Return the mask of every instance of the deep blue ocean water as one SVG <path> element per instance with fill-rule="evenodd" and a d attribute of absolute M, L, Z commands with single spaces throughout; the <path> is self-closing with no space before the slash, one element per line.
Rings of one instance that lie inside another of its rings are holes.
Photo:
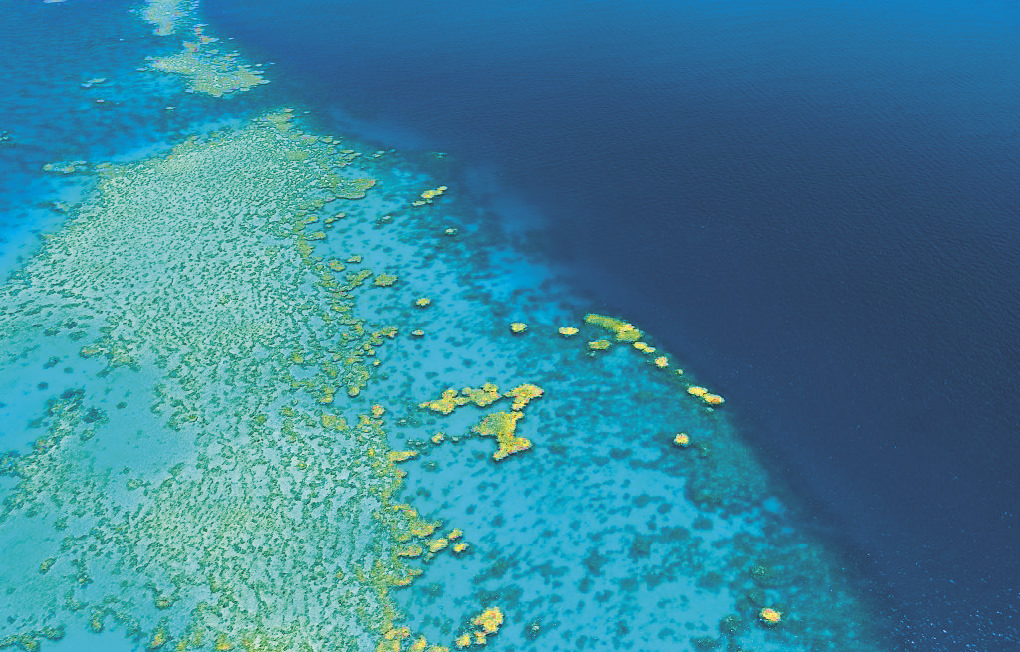
<path fill-rule="evenodd" d="M 819 528 L 844 543 L 874 577 L 889 609 L 902 617 L 902 646 L 918 650 L 1014 649 L 1020 639 L 1020 532 L 1017 525 L 1020 400 L 1016 397 L 1020 354 L 1020 5 L 1009 0 L 916 2 L 553 2 L 247 2 L 209 0 L 204 11 L 218 32 L 235 38 L 253 60 L 274 62 L 274 92 L 299 100 L 341 126 L 388 147 L 449 152 L 450 173 L 471 185 L 506 221 L 543 219 L 546 252 L 570 266 L 591 295 L 648 329 L 700 367 L 732 404 L 761 450 L 786 480 L 816 505 Z"/>

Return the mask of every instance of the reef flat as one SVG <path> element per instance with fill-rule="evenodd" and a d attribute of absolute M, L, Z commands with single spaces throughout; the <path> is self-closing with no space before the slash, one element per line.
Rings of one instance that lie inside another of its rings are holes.
<path fill-rule="evenodd" d="M 352 315 L 352 294 L 364 276 L 340 277 L 311 255 L 309 217 L 327 207 L 361 196 L 372 181 L 346 174 L 347 158 L 328 143 L 291 130 L 287 112 L 265 117 L 240 132 L 179 145 L 169 156 L 106 171 L 93 198 L 3 290 L 4 366 L 28 367 L 52 357 L 44 343 L 65 338 L 78 343 L 80 357 L 104 360 L 96 388 L 67 392 L 48 403 L 36 422 L 43 433 L 26 455 L 7 455 L 3 471 L 19 481 L 4 501 L 3 531 L 32 544 L 3 569 L 5 612 L 20 615 L 4 623 L 5 635 L 32 638 L 59 626 L 53 608 L 83 613 L 97 632 L 112 620 L 156 640 L 258 642 L 290 648 L 300 641 L 356 649 L 393 616 L 385 591 L 405 569 L 389 562 L 392 543 L 420 524 L 388 503 L 398 482 L 376 417 L 332 410 L 334 394 L 357 395 L 369 377 L 366 350 L 382 342 Z M 136 438 L 115 407 L 96 405 L 100 388 L 131 387 L 136 394 L 123 402 L 144 401 L 156 424 Z M 131 463 L 106 448 L 145 447 Z"/>

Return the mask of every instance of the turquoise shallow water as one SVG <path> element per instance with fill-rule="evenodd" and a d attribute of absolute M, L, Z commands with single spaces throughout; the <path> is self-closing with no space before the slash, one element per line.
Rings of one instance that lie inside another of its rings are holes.
<path fill-rule="evenodd" d="M 495 649 L 889 649 L 881 608 L 841 550 L 805 526 L 811 515 L 760 461 L 725 404 L 679 350 L 621 320 L 584 317 L 601 311 L 600 298 L 581 294 L 541 257 L 542 230 L 503 229 L 469 188 L 450 183 L 442 154 L 404 153 L 331 131 L 322 117 L 289 108 L 269 66 L 266 85 L 247 86 L 258 68 L 197 24 L 201 16 L 187 3 L 120 4 L 23 2 L 12 5 L 11 25 L 26 43 L 7 42 L 13 120 L 4 126 L 4 250 L 2 400 L 4 498 L 0 537 L 9 562 L 0 574 L 0 644 L 27 649 L 400 649 L 491 647 Z M 527 403 L 513 393 L 542 393 Z"/>

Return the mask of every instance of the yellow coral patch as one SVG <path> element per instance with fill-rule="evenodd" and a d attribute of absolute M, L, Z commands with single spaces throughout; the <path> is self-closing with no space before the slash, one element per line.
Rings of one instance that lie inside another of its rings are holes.
<path fill-rule="evenodd" d="M 418 456 L 418 451 L 392 451 L 388 453 L 388 460 L 393 463 L 399 463 Z"/>
<path fill-rule="evenodd" d="M 430 552 L 434 554 L 442 550 L 448 546 L 449 542 L 446 538 L 440 538 L 439 539 L 435 539 L 428 542 L 428 547 Z"/>
<path fill-rule="evenodd" d="M 414 544 L 400 549 L 396 553 L 398 557 L 415 557 L 420 556 L 424 551 L 424 547 Z"/>
<path fill-rule="evenodd" d="M 488 635 L 496 633 L 504 621 L 504 617 L 501 611 L 498 607 L 490 607 L 484 611 L 472 620 L 473 624 L 481 628 L 481 631 Z"/>
<path fill-rule="evenodd" d="M 779 611 L 773 608 L 762 608 L 759 612 L 759 618 L 763 624 L 771 626 L 777 625 L 781 621 L 782 615 Z"/>
<path fill-rule="evenodd" d="M 427 537 L 433 534 L 438 527 L 438 523 L 431 523 L 420 521 L 411 525 L 410 531 L 413 536 L 421 538 Z"/>
<path fill-rule="evenodd" d="M 611 344 L 608 340 L 604 339 L 599 339 L 601 340 L 589 341 L 587 345 L 590 350 L 595 351 L 603 351 L 609 349 Z"/>
<path fill-rule="evenodd" d="M 411 632 L 409 627 L 404 626 L 399 628 L 390 628 L 384 635 L 384 640 L 394 640 L 398 641 L 410 637 Z"/>
<path fill-rule="evenodd" d="M 485 383 L 481 388 L 475 389 L 470 387 L 462 389 L 461 394 L 477 406 L 484 407 L 490 405 L 501 398 L 498 387 L 492 383 Z"/>
<path fill-rule="evenodd" d="M 323 414 L 321 417 L 321 422 L 324 428 L 331 429 L 337 429 L 341 430 L 346 429 L 347 425 L 345 420 L 332 414 Z"/>
<path fill-rule="evenodd" d="M 412 537 L 419 538 L 424 538 L 432 535 L 438 527 L 439 523 L 425 521 L 419 515 L 416 509 L 404 503 L 400 503 L 392 506 L 393 511 L 401 514 L 403 518 L 403 522 L 397 523 L 394 527 L 400 533 L 397 540 L 406 541 Z"/>
<path fill-rule="evenodd" d="M 417 576 L 422 574 L 422 571 L 415 569 L 409 569 L 408 574 L 405 576 L 392 575 L 387 577 L 387 581 L 394 586 L 399 587 L 410 586 Z"/>
<path fill-rule="evenodd" d="M 699 386 L 692 386 L 687 389 L 687 392 L 691 395 L 700 398 L 708 405 L 719 405 L 725 402 L 722 396 L 709 392 L 706 388 Z"/>
<path fill-rule="evenodd" d="M 495 461 L 501 460 L 512 454 L 531 448 L 532 442 L 526 438 L 515 435 L 516 424 L 519 419 L 523 417 L 523 413 L 518 411 L 508 412 L 501 411 L 488 415 L 478 424 L 471 429 L 481 435 L 496 436 L 499 446 L 492 456 Z"/>
<path fill-rule="evenodd" d="M 438 188 L 434 189 L 430 189 L 422 192 L 420 196 L 422 199 L 429 200 L 441 195 L 445 190 L 445 186 L 442 190 Z"/>
<path fill-rule="evenodd" d="M 445 415 L 450 414 L 454 409 L 467 403 L 469 399 L 463 396 L 460 396 L 456 390 L 451 388 L 444 391 L 439 399 L 421 403 L 419 407 L 430 409 Z"/>
<path fill-rule="evenodd" d="M 147 649 L 152 650 L 160 649 L 167 641 L 166 631 L 161 626 L 153 635 L 147 645 Z"/>
<path fill-rule="evenodd" d="M 613 332 L 618 341 L 628 341 L 633 342 L 638 340 L 642 337 L 642 332 L 631 324 L 611 317 L 590 313 L 585 318 L 586 323 L 604 328 Z"/>
<path fill-rule="evenodd" d="M 512 410 L 518 411 L 523 409 L 532 399 L 543 396 L 544 392 L 542 388 L 532 384 L 522 384 L 506 393 L 505 396 L 513 398 Z"/>
<path fill-rule="evenodd" d="M 571 326 L 567 326 L 565 327 L 559 327 L 558 331 L 560 335 L 567 337 L 575 335 L 579 332 L 578 328 Z"/>

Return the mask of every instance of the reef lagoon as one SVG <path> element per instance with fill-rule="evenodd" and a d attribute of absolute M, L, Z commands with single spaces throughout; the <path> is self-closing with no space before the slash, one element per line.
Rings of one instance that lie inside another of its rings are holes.
<path fill-rule="evenodd" d="M 1020 268 L 1016 113 L 1019 11 L 1010 3 L 798 6 L 733 3 L 495 3 L 238 3 L 225 0 L 8 0 L 0 4 L 0 274 L 0 649 L 78 651 L 194 650 L 435 652 L 470 649 L 779 652 L 1016 649 L 1020 547 L 1014 525 Z M 940 42 L 957 69 L 935 82 Z M 862 110 L 868 85 L 880 101 Z"/>

